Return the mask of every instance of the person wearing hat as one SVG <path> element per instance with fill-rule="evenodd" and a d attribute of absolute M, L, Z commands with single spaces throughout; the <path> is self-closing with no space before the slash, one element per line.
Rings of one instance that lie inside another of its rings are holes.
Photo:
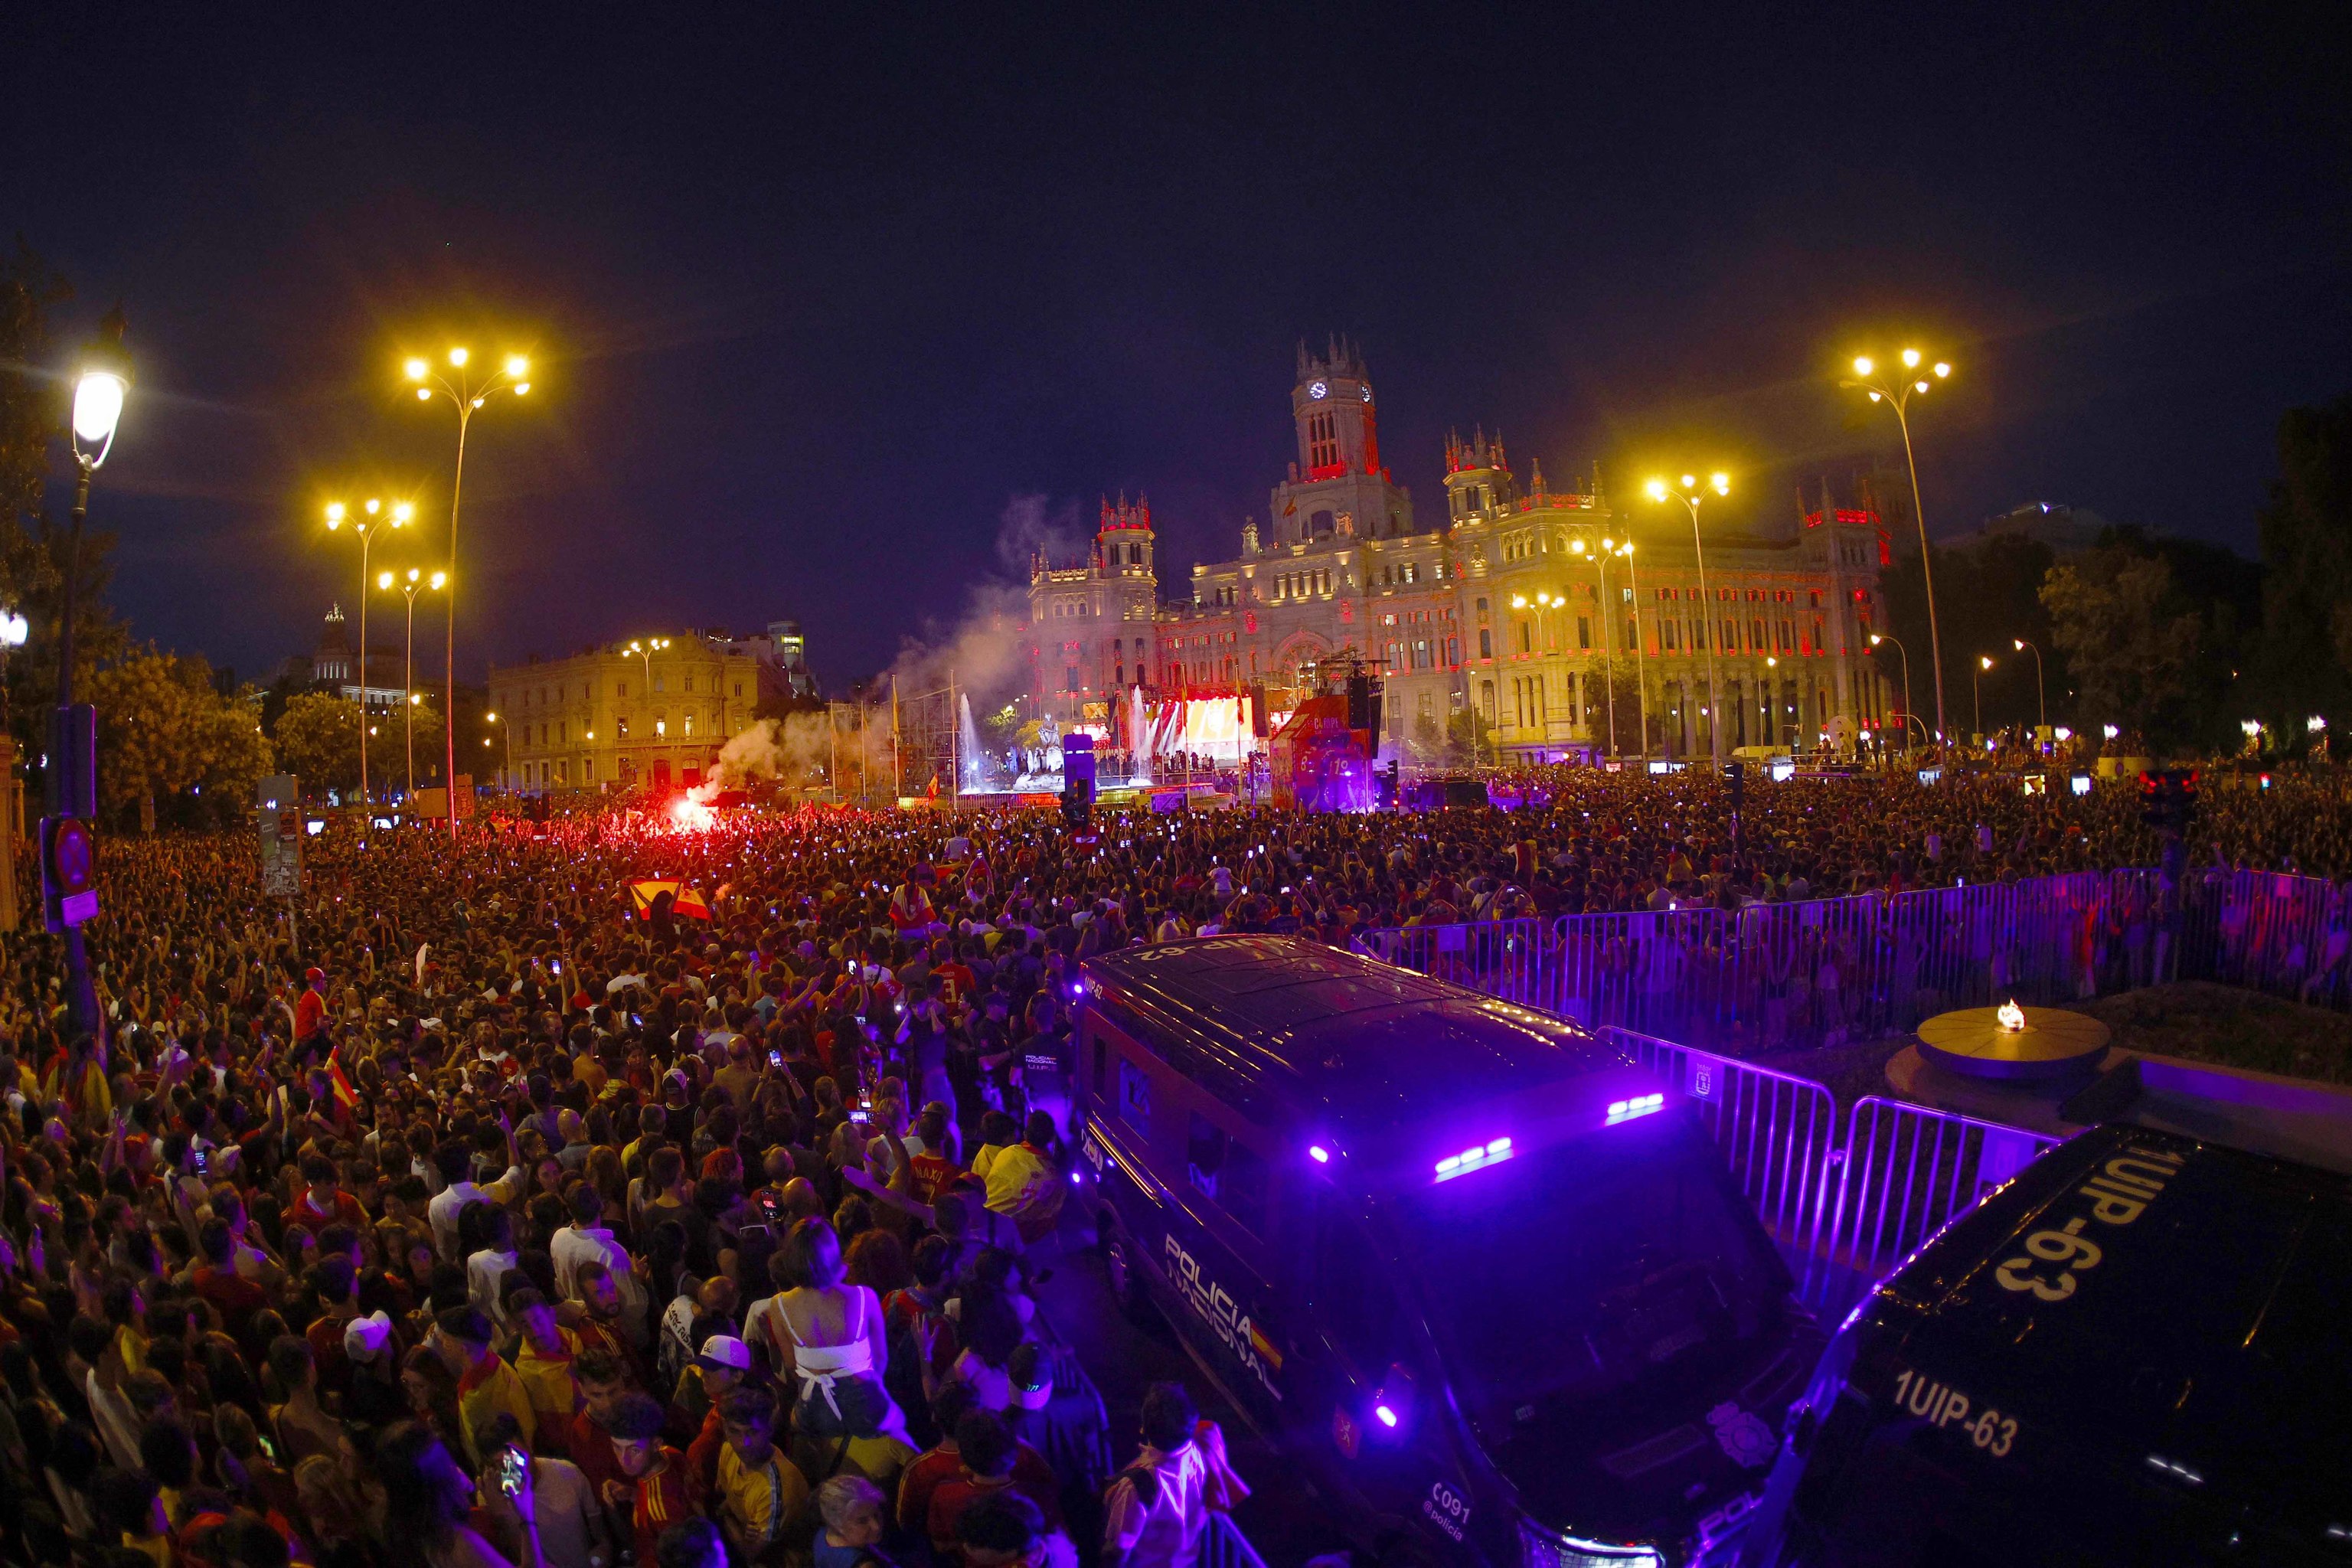
<path fill-rule="evenodd" d="M 398 1380 L 399 1345 L 389 1312 L 380 1310 L 364 1316 L 355 1317 L 342 1326 L 342 1353 L 350 1368 L 350 1381 L 343 1405 L 345 1419 L 375 1426 L 405 1416 L 408 1407 Z"/>
<path fill-rule="evenodd" d="M 753 1373 L 750 1347 L 740 1339 L 724 1332 L 706 1336 L 692 1364 L 682 1373 L 672 1403 L 677 1413 L 698 1429 L 687 1453 L 688 1470 L 698 1489 L 707 1492 L 716 1482 L 717 1465 L 724 1436 L 720 1410 L 721 1403 Z"/>
<path fill-rule="evenodd" d="M 305 970 L 303 988 L 297 999 L 294 1010 L 294 1040 L 298 1049 L 312 1039 L 323 1025 L 326 1010 L 326 975 L 322 969 L 313 966 Z"/>

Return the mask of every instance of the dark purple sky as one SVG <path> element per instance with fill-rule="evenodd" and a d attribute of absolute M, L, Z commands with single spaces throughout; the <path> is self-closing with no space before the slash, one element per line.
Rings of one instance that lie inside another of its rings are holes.
<path fill-rule="evenodd" d="M 458 329 L 476 351 L 535 350 L 534 396 L 488 411 L 468 464 L 460 666 L 678 625 L 802 619 L 830 683 L 870 671 L 992 572 L 1008 505 L 1041 494 L 1049 512 L 1122 487 L 1151 493 L 1168 587 L 1224 553 L 1291 452 L 1286 399 L 1297 338 L 1357 335 L 1381 389 L 1384 456 L 1433 517 L 1444 431 L 1482 422 L 1563 485 L 1598 458 L 1622 495 L 1654 459 L 1732 467 L 1742 494 L 1727 524 L 1787 512 L 1794 483 L 1850 470 L 1894 440 L 1833 385 L 1848 354 L 1910 332 L 1961 366 L 1921 425 L 1930 521 L 1957 529 L 2021 500 L 2048 499 L 2249 548 L 2281 410 L 2352 389 L 2352 121 L 2336 42 L 2232 8 L 2116 7 L 2061 22 L 1975 7 L 1625 8 L 1591 20 L 1458 7 L 1195 10 L 1152 27 L 1116 7 L 856 8 L 861 19 L 815 24 L 763 9 L 521 12 L 492 6 L 287 12 L 272 24 L 65 28 L 56 6 L 16 26 L 0 122 L 0 216 L 79 284 L 69 336 L 120 296 L 142 374 L 95 514 L 123 535 L 117 599 L 141 631 L 257 675 L 310 640 L 330 597 L 351 598 L 357 561 L 315 523 L 320 499 L 414 483 L 430 517 L 446 509 L 449 418 L 404 396 L 397 359 Z"/>

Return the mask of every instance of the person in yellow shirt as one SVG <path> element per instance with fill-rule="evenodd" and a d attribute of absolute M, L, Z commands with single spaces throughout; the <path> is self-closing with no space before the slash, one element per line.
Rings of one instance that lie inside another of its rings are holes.
<path fill-rule="evenodd" d="M 541 1292 L 533 1288 L 518 1288 L 507 1299 L 509 1320 L 521 1333 L 513 1364 L 542 1430 L 566 1433 L 582 1402 L 572 1366 L 580 1345 L 578 1335 L 558 1324 L 554 1311 Z"/>
<path fill-rule="evenodd" d="M 785 1527 L 808 1497 L 809 1488 L 801 1471 L 774 1446 L 775 1398 L 766 1388 L 749 1384 L 731 1391 L 719 1406 L 725 1440 L 716 1466 L 719 1525 L 737 1560 L 754 1561 L 778 1542 Z"/>
<path fill-rule="evenodd" d="M 485 1461 L 483 1447 L 492 1422 L 500 1411 L 513 1415 L 523 1444 L 527 1449 L 537 1433 L 538 1418 L 520 1376 L 491 1349 L 493 1331 L 487 1315 L 470 1306 L 446 1308 L 437 1317 L 431 1340 L 438 1355 L 457 1380 L 460 1422 L 472 1468 L 478 1469 Z"/>

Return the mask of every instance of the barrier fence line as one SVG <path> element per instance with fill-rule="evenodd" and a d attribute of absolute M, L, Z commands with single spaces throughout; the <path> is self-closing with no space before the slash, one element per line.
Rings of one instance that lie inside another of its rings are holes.
<path fill-rule="evenodd" d="M 2155 869 L 2127 868 L 2003 883 L 1749 907 L 1610 913 L 1372 930 L 1362 940 L 1375 956 L 1454 984 L 1597 1027 L 1616 1026 L 1735 1057 L 1905 1033 L 1936 1012 L 2010 999 L 2040 1005 L 2080 1001 L 2170 980 L 2209 980 L 2339 1009 L 2351 1005 L 2352 897 L 2326 879 L 2213 868 L 2169 885 Z"/>
<path fill-rule="evenodd" d="M 1817 1218 L 1818 1244 L 1808 1252 L 1805 1300 L 1826 1314 L 1841 1312 L 1950 1222 L 2060 1140 L 2028 1131 L 1871 1095 L 1854 1102 L 1839 1159 L 1835 1197 Z"/>

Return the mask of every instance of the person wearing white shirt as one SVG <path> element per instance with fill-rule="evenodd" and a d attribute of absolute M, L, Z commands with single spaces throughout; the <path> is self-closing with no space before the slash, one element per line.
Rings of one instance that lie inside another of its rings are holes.
<path fill-rule="evenodd" d="M 441 1258 L 458 1262 L 458 1215 L 469 1203 L 488 1203 L 503 1206 L 521 1191 L 526 1174 L 513 1158 L 511 1130 L 506 1134 L 509 1168 L 504 1176 L 486 1186 L 470 1180 L 473 1155 L 462 1144 L 452 1140 L 436 1151 L 435 1161 L 446 1185 L 427 1204 L 427 1216 Z"/>
<path fill-rule="evenodd" d="M 575 1187 L 569 1201 L 573 1223 L 554 1232 L 549 1243 L 558 1296 L 565 1300 L 580 1300 L 576 1272 L 583 1263 L 593 1260 L 602 1262 L 616 1279 L 631 1275 L 632 1262 L 628 1249 L 615 1239 L 611 1230 L 597 1224 L 602 1216 L 603 1196 L 593 1185 L 583 1182 Z"/>
<path fill-rule="evenodd" d="M 469 1303 L 502 1326 L 506 1321 L 500 1288 L 506 1274 L 517 1267 L 518 1259 L 512 1243 L 512 1224 L 505 1209 L 493 1206 L 482 1231 L 485 1247 L 470 1255 L 466 1264 Z"/>

